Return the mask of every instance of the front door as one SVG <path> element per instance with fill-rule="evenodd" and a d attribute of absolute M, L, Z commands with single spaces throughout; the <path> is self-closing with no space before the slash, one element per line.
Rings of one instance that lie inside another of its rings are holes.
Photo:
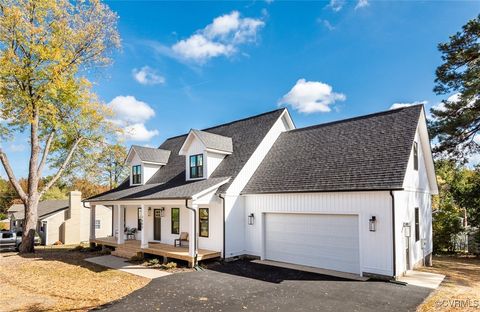
<path fill-rule="evenodd" d="M 159 209 L 154 209 L 154 240 L 160 241 L 161 239 L 161 210 Z"/>

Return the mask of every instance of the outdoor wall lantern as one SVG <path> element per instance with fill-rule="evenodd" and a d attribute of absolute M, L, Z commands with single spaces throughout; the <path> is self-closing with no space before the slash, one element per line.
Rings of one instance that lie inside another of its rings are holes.
<path fill-rule="evenodd" d="M 150 217 L 152 213 L 152 208 L 150 207 L 148 207 L 148 216 Z"/>
<path fill-rule="evenodd" d="M 166 208 L 162 207 L 160 209 L 160 217 L 164 217 L 165 215 L 165 209 Z"/>
<path fill-rule="evenodd" d="M 248 223 L 249 225 L 253 225 L 254 223 L 254 214 L 252 213 L 248 215 Z"/>
<path fill-rule="evenodd" d="M 372 216 L 369 220 L 369 229 L 371 232 L 375 232 L 376 230 L 376 216 Z"/>

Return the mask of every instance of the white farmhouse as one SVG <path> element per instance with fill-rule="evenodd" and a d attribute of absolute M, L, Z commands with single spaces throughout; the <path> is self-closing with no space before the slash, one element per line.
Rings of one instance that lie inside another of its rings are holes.
<path fill-rule="evenodd" d="M 418 105 L 300 129 L 296 129 L 287 110 L 282 109 L 202 130 L 192 129 L 189 133 L 167 139 L 158 149 L 132 146 L 127 161 L 131 167 L 131 175 L 120 187 L 87 200 L 91 205 L 91 220 L 95 219 L 95 205 L 111 205 L 114 209 L 114 237 L 99 237 L 91 226 L 90 242 L 115 247 L 117 255 L 129 256 L 136 252 L 149 253 L 188 261 L 192 265 L 201 260 L 216 257 L 230 258 L 247 255 L 270 260 L 365 275 L 396 277 L 417 265 L 430 264 L 432 248 L 431 196 L 438 192 L 423 106 Z"/>

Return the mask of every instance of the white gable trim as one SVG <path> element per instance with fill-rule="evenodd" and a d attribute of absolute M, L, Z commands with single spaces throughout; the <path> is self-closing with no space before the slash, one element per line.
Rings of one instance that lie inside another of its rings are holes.
<path fill-rule="evenodd" d="M 204 143 L 191 129 L 188 134 L 185 140 L 180 149 L 178 154 L 183 156 L 187 155 L 188 151 L 188 148 L 191 143 L 195 138 L 199 140 L 205 148 L 205 144 Z"/>
<path fill-rule="evenodd" d="M 270 150 L 273 145 L 282 132 L 295 129 L 295 126 L 287 109 L 284 110 L 262 140 L 238 174 L 226 191 L 226 195 L 239 195 L 245 186 L 258 168 L 261 163 Z"/>
<path fill-rule="evenodd" d="M 229 178 L 228 178 L 223 181 L 213 186 L 199 192 L 191 196 L 193 197 L 190 197 L 194 200 L 195 200 L 204 195 L 212 191 L 217 189 L 222 185 L 226 183 L 231 179 Z"/>
<path fill-rule="evenodd" d="M 432 194 L 438 194 L 438 188 L 435 171 L 434 164 L 434 160 L 431 148 L 426 119 L 424 108 L 422 108 L 422 112 L 420 118 L 418 129 L 419 129 L 419 133 L 421 140 L 422 149 L 424 152 L 424 159 L 429 181 L 430 187 Z"/>

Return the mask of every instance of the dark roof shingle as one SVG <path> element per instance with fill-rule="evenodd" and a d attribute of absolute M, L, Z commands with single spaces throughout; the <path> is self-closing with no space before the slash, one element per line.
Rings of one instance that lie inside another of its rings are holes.
<path fill-rule="evenodd" d="M 157 148 L 152 148 L 135 145 L 132 145 L 132 149 L 135 151 L 138 156 L 142 161 L 158 163 L 168 163 L 171 151 Z"/>
<path fill-rule="evenodd" d="M 320 191 L 369 190 L 393 189 L 402 187 L 407 165 L 422 107 L 419 105 L 320 125 L 288 131 L 281 134 L 244 189 L 242 193 L 314 192 Z"/>
<path fill-rule="evenodd" d="M 192 129 L 191 131 L 195 133 L 199 138 L 205 146 L 207 148 L 232 153 L 233 149 L 232 138 L 204 131 Z"/>
<path fill-rule="evenodd" d="M 273 111 L 239 120 L 202 130 L 203 131 L 222 136 L 231 138 L 233 146 L 235 147 L 235 152 L 226 156 L 220 164 L 211 175 L 207 181 L 214 179 L 224 180 L 230 177 L 230 180 L 219 188 L 217 192 L 224 192 L 240 171 L 273 125 L 286 109 L 279 109 Z M 150 199 L 172 198 L 176 196 L 174 193 L 169 193 L 167 198 L 161 196 L 166 196 L 165 190 L 170 188 L 175 189 L 177 195 L 184 195 L 183 191 L 177 187 L 193 183 L 185 180 L 185 156 L 179 155 L 179 151 L 188 135 L 186 134 L 180 136 L 169 138 L 160 145 L 159 149 L 167 150 L 171 152 L 168 163 L 160 168 L 143 186 L 129 186 L 129 178 L 122 185 L 115 189 L 90 198 L 88 200 L 114 200 L 120 197 L 116 192 L 127 192 L 124 190 L 129 189 L 127 197 L 133 199 L 137 196 L 143 198 L 143 193 L 148 189 Z M 205 185 L 211 183 L 205 181 Z"/>
<path fill-rule="evenodd" d="M 52 214 L 52 213 L 69 208 L 69 200 L 68 199 L 64 200 L 47 200 L 39 202 L 37 211 L 39 219 L 41 219 Z M 9 213 L 13 213 L 17 220 L 24 220 L 24 214 L 25 208 L 23 204 L 13 204 L 8 210 Z"/>

